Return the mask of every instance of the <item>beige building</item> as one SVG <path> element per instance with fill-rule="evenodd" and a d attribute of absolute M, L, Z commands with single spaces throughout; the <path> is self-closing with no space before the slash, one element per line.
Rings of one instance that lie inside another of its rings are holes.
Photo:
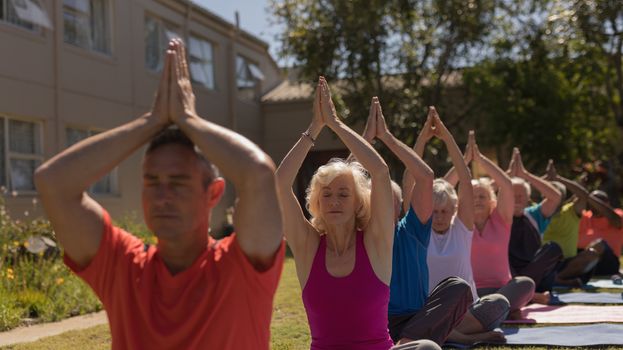
<path fill-rule="evenodd" d="M 299 101 L 294 112 L 290 102 L 279 103 L 265 97 L 283 82 L 279 68 L 269 54 L 267 44 L 203 8 L 182 0 L 0 0 L 0 46 L 3 52 L 0 68 L 0 183 L 8 192 L 4 199 L 13 218 L 42 216 L 32 178 L 34 169 L 44 161 L 79 140 L 129 121 L 149 110 L 159 78 L 163 61 L 162 54 L 169 37 L 179 36 L 186 39 L 199 114 L 205 118 L 240 132 L 264 148 L 278 162 L 304 129 L 309 119 L 311 102 Z M 118 219 L 133 213 L 140 219 L 140 167 L 142 152 L 136 152 L 90 189 L 91 194 Z M 233 204 L 234 193 L 231 187 L 214 215 L 213 229 L 218 229 L 223 224 L 225 209 Z"/>

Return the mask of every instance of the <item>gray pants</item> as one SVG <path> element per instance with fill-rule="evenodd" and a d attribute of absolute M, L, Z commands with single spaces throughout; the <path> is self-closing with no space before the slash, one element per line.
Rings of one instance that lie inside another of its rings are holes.
<path fill-rule="evenodd" d="M 506 319 L 510 310 L 510 303 L 504 295 L 497 293 L 486 295 L 478 299 L 475 303 L 470 306 L 469 311 L 480 323 L 483 327 L 485 331 L 490 331 L 500 326 L 502 322 Z"/>
<path fill-rule="evenodd" d="M 471 290 L 468 284 L 460 278 L 456 277 L 449 277 L 442 281 L 435 287 L 426 301 L 425 305 L 416 313 L 401 315 L 389 315 L 389 328 L 392 339 L 396 342 L 404 338 L 416 340 L 427 339 L 439 344 L 443 344 L 452 330 L 461 322 L 466 311 L 473 301 Z M 410 347 L 397 349 L 412 349 Z"/>
<path fill-rule="evenodd" d="M 515 311 L 528 304 L 534 295 L 535 287 L 535 283 L 531 278 L 524 276 L 518 276 L 514 278 L 501 288 L 480 288 L 476 291 L 480 297 L 491 294 L 498 293 L 503 295 L 508 301 L 510 305 L 510 312 Z"/>

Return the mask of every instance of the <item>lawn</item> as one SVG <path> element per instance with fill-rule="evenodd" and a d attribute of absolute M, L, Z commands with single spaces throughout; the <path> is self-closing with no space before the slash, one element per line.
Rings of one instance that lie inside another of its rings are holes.
<path fill-rule="evenodd" d="M 298 350 L 309 349 L 310 336 L 306 318 L 300 295 L 301 294 L 295 271 L 293 259 L 287 259 L 285 264 L 282 278 L 277 292 L 271 328 L 272 336 L 272 350 Z M 106 349 L 110 347 L 110 335 L 106 324 L 80 331 L 67 332 L 57 336 L 45 338 L 36 342 L 5 347 L 0 349 L 32 350 L 49 349 Z M 490 346 L 486 348 L 501 350 L 511 348 L 507 346 Z M 511 347 L 515 349 L 546 349 L 543 347 Z M 607 349 L 619 349 L 614 346 Z"/>

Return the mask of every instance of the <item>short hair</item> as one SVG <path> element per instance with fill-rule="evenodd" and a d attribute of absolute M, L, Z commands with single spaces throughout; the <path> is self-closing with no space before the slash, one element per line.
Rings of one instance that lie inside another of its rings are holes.
<path fill-rule="evenodd" d="M 455 189 L 449 182 L 442 178 L 434 179 L 433 186 L 433 205 L 438 207 L 447 205 L 449 202 L 455 210 L 458 204 L 458 197 Z"/>
<path fill-rule="evenodd" d="M 492 200 L 497 200 L 497 198 L 495 192 L 493 188 L 492 181 L 490 178 L 486 177 L 482 177 L 477 179 L 472 179 L 471 183 L 473 187 L 481 187 L 488 191 L 490 196 L 491 201 Z"/>
<path fill-rule="evenodd" d="M 529 183 L 524 179 L 519 177 L 512 177 L 511 179 L 512 185 L 519 185 L 523 186 L 526 192 L 528 198 L 530 198 L 531 194 L 531 187 Z"/>
<path fill-rule="evenodd" d="M 306 207 L 311 215 L 311 225 L 322 234 L 326 232 L 326 224 L 321 216 L 319 201 L 322 187 L 327 185 L 340 175 L 348 174 L 352 176 L 354 180 L 355 186 L 354 192 L 359 205 L 356 214 L 356 227 L 362 229 L 366 227 L 370 218 L 370 204 L 371 182 L 367 172 L 360 163 L 353 161 L 350 162 L 340 158 L 332 158 L 328 163 L 318 168 L 314 174 L 306 191 Z"/>
<path fill-rule="evenodd" d="M 189 150 L 194 153 L 199 161 L 203 171 L 203 177 L 202 182 L 205 190 L 209 186 L 211 182 L 219 176 L 218 168 L 207 159 L 185 133 L 177 127 L 170 127 L 164 129 L 152 138 L 145 152 L 145 156 L 166 145 L 172 145 L 172 144 L 181 146 Z"/>

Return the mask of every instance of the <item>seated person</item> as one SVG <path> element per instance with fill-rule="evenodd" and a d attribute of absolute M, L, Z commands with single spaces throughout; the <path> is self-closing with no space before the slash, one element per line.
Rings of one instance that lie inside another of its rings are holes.
<path fill-rule="evenodd" d="M 562 257 L 561 248 L 554 242 L 550 242 L 543 245 L 541 241 L 541 236 L 549 223 L 551 217 L 555 212 L 561 201 L 561 192 L 549 182 L 533 175 L 524 168 L 520 152 L 515 147 L 508 171 L 512 177 L 515 202 L 509 247 L 509 262 L 513 276 L 523 275 L 532 278 L 536 285 L 536 291 L 533 301 L 545 304 L 549 304 L 549 294 L 554 284 L 555 269 Z M 532 187 L 536 188 L 545 198 L 539 203 L 529 206 Z"/>
<path fill-rule="evenodd" d="M 588 282 L 597 271 L 597 266 L 604 256 L 604 261 L 600 266 L 599 273 L 604 274 L 616 273 L 618 260 L 606 242 L 600 238 L 590 240 L 585 237 L 584 249 L 579 252 L 577 248 L 579 243 L 580 220 L 588 202 L 592 208 L 591 213 L 596 213 L 603 218 L 608 217 L 607 221 L 612 226 L 620 223 L 620 218 L 604 199 L 605 195 L 598 196 L 600 192 L 590 193 L 581 185 L 558 174 L 551 159 L 547 168 L 546 178 L 554 183 L 559 183 L 562 189 L 568 189 L 573 195 L 552 218 L 550 223 L 543 236 L 544 242 L 553 241 L 559 244 L 562 248 L 564 259 L 557 269 L 556 284 L 579 287 Z"/>
<path fill-rule="evenodd" d="M 503 333 L 494 331 L 508 315 L 510 305 L 506 297 L 497 293 L 478 298 L 471 266 L 471 249 L 473 233 L 473 191 L 470 172 L 464 162 L 463 156 L 450 133 L 435 112 L 432 119 L 428 119 L 417 141 L 415 150 L 418 154 L 423 153 L 424 145 L 432 136 L 436 136 L 443 141 L 452 160 L 459 178 L 459 196 L 449 183 L 443 179 L 435 179 L 433 187 L 433 216 L 431 237 L 428 248 L 427 261 L 429 268 L 429 285 L 432 293 L 435 285 L 452 276 L 460 277 L 469 284 L 474 302 L 469 308 L 463 319 L 452 331 L 447 340 L 455 343 L 472 344 L 480 341 L 501 342 L 505 340 Z"/>
<path fill-rule="evenodd" d="M 415 152 L 399 141 L 388 130 L 379 104 L 376 123 L 376 136 L 406 165 L 405 184 L 406 201 L 402 199 L 402 191 L 397 184 L 393 183 L 395 210 L 395 231 L 393 257 L 393 269 L 389 310 L 389 327 L 392 338 L 399 344 L 409 342 L 413 339 L 429 339 L 440 345 L 446 341 L 452 330 L 459 324 L 473 299 L 470 286 L 463 279 L 449 275 L 430 286 L 428 266 L 426 261 L 431 232 L 432 196 L 432 182 L 435 175 L 417 153 L 419 144 L 416 143 Z M 432 121 L 437 113 L 432 106 L 429 110 L 428 122 L 424 128 L 430 131 Z M 400 219 L 400 209 L 402 203 L 408 206 L 405 216 Z M 364 132 L 368 141 L 373 141 L 369 133 Z"/>
<path fill-rule="evenodd" d="M 283 262 L 284 250 L 281 213 L 275 186 L 274 164 L 271 159 L 254 144 L 241 135 L 197 116 L 184 47 L 180 40 L 172 39 L 169 45 L 161 80 L 152 110 L 139 118 L 75 144 L 43 164 L 36 172 L 36 184 L 48 217 L 64 250 L 65 264 L 93 288 L 108 314 L 113 349 L 269 349 L 270 329 L 273 301 Z M 156 246 L 146 245 L 138 238 L 113 225 L 109 213 L 86 192 L 94 182 L 148 142 L 142 165 L 142 202 L 145 223 L 158 239 Z M 219 177 L 213 162 L 235 186 L 237 196 L 236 233 L 217 242 L 209 236 L 211 213 L 222 197 L 225 181 Z"/>
<path fill-rule="evenodd" d="M 312 338 L 311 349 L 333 349 L 388 350 L 394 345 L 388 330 L 387 318 L 392 272 L 392 253 L 394 246 L 393 220 L 394 210 L 389 170 L 384 161 L 370 145 L 341 121 L 337 116 L 326 81 L 321 76 L 317 88 L 311 125 L 282 161 L 276 173 L 278 192 L 283 208 L 286 239 L 293 253 Z M 292 189 L 295 178 L 307 154 L 324 126 L 328 126 L 342 141 L 361 163 L 336 159 L 320 167 L 313 176 L 307 192 L 306 201 L 312 220 L 307 220 Z M 440 349 L 434 342 L 416 339 L 408 345 L 410 349 Z"/>
<path fill-rule="evenodd" d="M 474 203 L 474 233 L 472 238 L 471 263 L 478 296 L 483 296 L 495 293 L 499 293 L 505 296 L 510 304 L 509 318 L 519 317 L 521 307 L 525 306 L 533 297 L 535 288 L 534 281 L 526 276 L 512 276 L 509 263 L 508 250 L 514 206 L 514 193 L 511 178 L 494 163 L 480 152 L 475 140 L 475 137 L 471 131 L 465 156 L 465 160 L 467 164 L 473 161 L 493 178 L 499 190 L 499 196 L 494 192 L 491 179 L 481 178 L 472 180 Z M 445 176 L 449 183 L 455 185 L 459 179 L 454 168 Z"/>

